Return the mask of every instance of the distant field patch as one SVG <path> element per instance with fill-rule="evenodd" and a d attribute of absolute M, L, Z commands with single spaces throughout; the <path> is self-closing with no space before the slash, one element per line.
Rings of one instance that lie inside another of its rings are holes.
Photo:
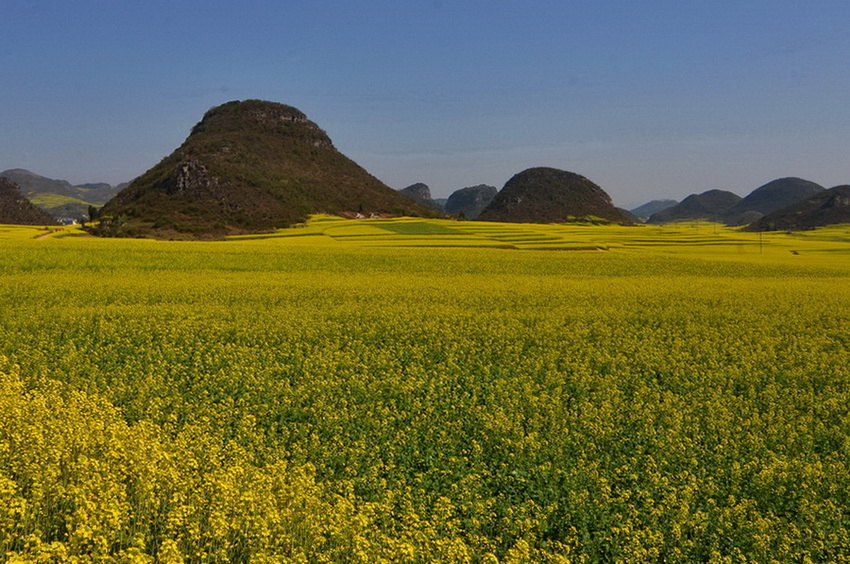
<path fill-rule="evenodd" d="M 41 193 L 35 195 L 30 198 L 31 202 L 37 205 L 49 208 L 58 207 L 67 204 L 90 205 L 90 203 L 74 197 L 48 193 Z"/>
<path fill-rule="evenodd" d="M 362 223 L 348 222 L 346 224 L 335 226 L 327 226 L 323 228 L 323 233 L 333 238 L 343 240 L 361 238 L 384 238 L 393 237 L 393 233 L 382 226 L 378 225 Z"/>
<path fill-rule="evenodd" d="M 387 231 L 403 235 L 467 235 L 464 231 L 450 227 L 431 221 L 418 221 L 414 222 L 402 222 L 382 223 L 377 226 Z"/>

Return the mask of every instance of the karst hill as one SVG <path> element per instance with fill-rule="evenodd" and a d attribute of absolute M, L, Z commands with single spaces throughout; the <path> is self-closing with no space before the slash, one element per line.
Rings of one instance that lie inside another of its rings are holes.
<path fill-rule="evenodd" d="M 777 179 L 760 186 L 743 198 L 731 192 L 722 190 L 711 190 L 698 194 L 692 194 L 678 204 L 652 214 L 646 222 L 657 224 L 683 220 L 704 219 L 725 223 L 732 226 L 740 226 L 750 224 L 761 218 L 823 192 L 824 188 L 816 183 L 796 177 L 786 177 Z"/>
<path fill-rule="evenodd" d="M 585 177 L 575 173 L 548 167 L 538 167 L 525 170 L 513 176 L 476 219 L 484 221 L 534 223 L 561 223 L 573 220 L 585 219 L 600 220 L 616 223 L 628 224 L 633 223 L 615 208 L 609 195 L 600 187 Z"/>
<path fill-rule="evenodd" d="M 325 132 L 296 108 L 273 102 L 250 100 L 230 102 L 209 110 L 180 147 L 133 182 L 105 205 L 101 212 L 102 223 L 95 233 L 110 236 L 141 236 L 163 238 L 219 238 L 232 234 L 264 232 L 302 222 L 312 213 L 435 216 L 436 212 L 418 204 L 384 184 L 336 149 Z"/>
<path fill-rule="evenodd" d="M 421 205 L 441 213 L 444 211 L 441 205 L 435 201 L 432 197 L 429 186 L 420 182 L 411 185 L 403 189 L 399 190 L 399 192 L 415 202 Z"/>
<path fill-rule="evenodd" d="M 712 189 L 699 194 L 692 194 L 677 204 L 673 206 L 651 215 L 647 222 L 653 224 L 696 219 L 705 219 L 713 221 L 722 221 L 726 211 L 741 200 L 741 196 L 725 190 Z"/>
<path fill-rule="evenodd" d="M 729 225 L 747 225 L 765 216 L 812 197 L 824 191 L 824 187 L 811 181 L 794 177 L 787 177 L 774 180 L 756 189 L 725 211 L 723 215 L 724 221 Z"/>
<path fill-rule="evenodd" d="M 766 215 L 745 228 L 748 231 L 770 231 L 785 230 L 792 231 L 807 230 L 822 226 L 846 223 L 850 223 L 850 185 L 841 185 L 829 189 L 820 191 L 803 200 L 782 209 Z"/>
<path fill-rule="evenodd" d="M 448 214 L 469 219 L 475 219 L 487 206 L 491 202 L 498 192 L 496 187 L 484 184 L 462 188 L 452 193 L 446 202 L 445 209 Z"/>

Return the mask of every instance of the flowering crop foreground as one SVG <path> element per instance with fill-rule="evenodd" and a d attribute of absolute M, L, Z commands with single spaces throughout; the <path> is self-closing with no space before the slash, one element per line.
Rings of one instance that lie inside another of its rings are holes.
<path fill-rule="evenodd" d="M 50 233 L 0 225 L 0 561 L 20 562 L 848 562 L 850 557 L 850 228 L 845 226 L 798 234 L 745 234 L 704 223 L 661 227 L 539 226 L 412 220 L 348 221 L 320 216 L 301 228 L 220 243 L 93 239 L 73 230 Z"/>

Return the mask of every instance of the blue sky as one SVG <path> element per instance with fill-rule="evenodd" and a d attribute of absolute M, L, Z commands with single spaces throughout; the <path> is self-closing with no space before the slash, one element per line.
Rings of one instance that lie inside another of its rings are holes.
<path fill-rule="evenodd" d="M 127 181 L 145 171 L 176 148 L 208 108 L 230 100 L 255 98 L 295 105 L 327 131 L 337 148 L 395 189 L 424 181 L 438 198 L 464 186 L 487 183 L 501 188 L 512 175 L 530 166 L 551 166 L 583 174 L 604 188 L 619 205 L 631 207 L 653 198 L 677 198 L 716 187 L 744 194 L 777 177 L 798 176 L 829 186 L 850 183 L 850 103 L 850 3 L 846 0 L 630 1 L 440 0 L 280 1 L 5 1 L 0 27 L 0 169 L 21 168 L 74 183 Z"/>

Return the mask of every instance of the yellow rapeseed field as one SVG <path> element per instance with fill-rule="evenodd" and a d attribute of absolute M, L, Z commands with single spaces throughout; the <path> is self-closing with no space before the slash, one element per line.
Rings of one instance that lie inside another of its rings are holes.
<path fill-rule="evenodd" d="M 745 233 L 701 222 L 663 226 L 517 225 L 413 219 L 348 220 L 317 216 L 299 228 L 220 242 L 183 242 L 94 239 L 71 227 L 52 231 L 0 225 L 0 561 L 23 563 L 406 562 L 849 562 L 850 547 L 850 226 L 799 233 Z"/>

